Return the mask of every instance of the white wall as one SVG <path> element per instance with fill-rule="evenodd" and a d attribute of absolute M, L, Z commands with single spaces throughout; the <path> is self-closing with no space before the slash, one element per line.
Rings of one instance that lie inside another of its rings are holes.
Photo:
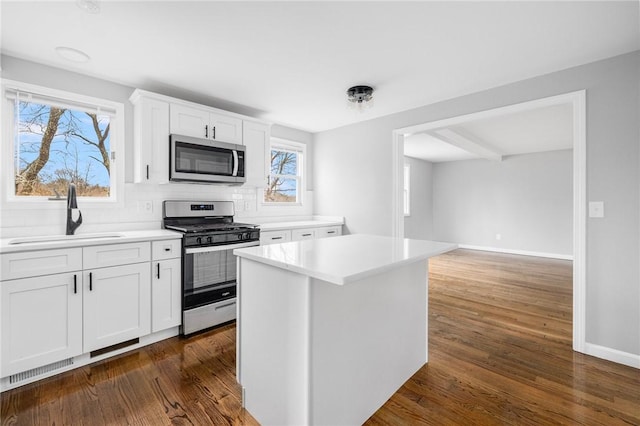
<path fill-rule="evenodd" d="M 433 201 L 432 197 L 433 181 L 432 170 L 433 166 L 431 162 L 409 157 L 404 157 L 404 162 L 410 166 L 410 215 L 404 217 L 404 236 L 407 238 L 431 240 L 439 238 L 434 238 L 433 227 Z"/>
<path fill-rule="evenodd" d="M 474 160 L 434 163 L 433 171 L 434 236 L 436 240 L 481 247 L 529 252 L 551 255 L 571 256 L 573 239 L 572 217 L 573 213 L 572 179 L 573 167 L 572 149 L 532 154 L 508 156 L 501 162 L 478 159 Z M 500 234 L 500 241 L 495 237 Z"/>
<path fill-rule="evenodd" d="M 306 194 L 306 205 L 302 208 L 290 208 L 286 210 L 271 207 L 258 209 L 262 192 L 253 188 L 233 186 L 172 183 L 161 185 L 131 183 L 133 179 L 133 108 L 128 99 L 135 88 L 3 55 L 2 59 L 2 78 L 20 81 L 123 103 L 125 107 L 125 176 L 124 201 L 120 206 L 88 206 L 79 201 L 79 207 L 83 215 L 83 224 L 76 233 L 82 233 L 138 229 L 157 229 L 161 227 L 162 211 L 162 201 L 169 199 L 198 199 L 231 200 L 236 202 L 236 217 L 245 220 L 267 221 L 283 215 L 289 218 L 309 218 L 313 211 L 313 197 L 311 193 Z M 44 211 L 26 207 L 16 208 L 3 202 L 0 208 L 0 238 L 20 236 L 62 234 L 65 230 L 66 203 L 59 203 Z M 228 104 L 219 104 L 215 99 L 173 89 L 161 91 L 161 86 L 152 84 L 140 88 L 244 114 L 248 114 L 245 108 L 230 109 Z M 288 139 L 308 144 L 312 141 L 313 135 L 307 132 L 275 124 L 272 128 L 272 136 Z M 138 207 L 140 200 L 153 202 L 153 211 L 149 214 Z M 308 149 L 309 156 L 313 150 Z"/>
<path fill-rule="evenodd" d="M 588 343 L 640 356 L 640 239 L 640 128 L 640 51 L 631 53 L 399 113 L 317 134 L 314 143 L 314 179 L 315 208 L 317 215 L 344 215 L 349 231 L 388 235 L 392 233 L 392 130 L 405 127 L 585 89 L 587 100 L 587 198 L 592 201 L 604 201 L 606 217 L 602 219 L 589 219 L 587 225 L 586 322 L 586 339 Z"/>

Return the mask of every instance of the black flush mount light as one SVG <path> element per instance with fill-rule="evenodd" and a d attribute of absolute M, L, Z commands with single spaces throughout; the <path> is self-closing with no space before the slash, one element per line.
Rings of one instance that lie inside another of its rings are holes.
<path fill-rule="evenodd" d="M 374 89 L 372 87 L 364 85 L 360 85 L 351 87 L 347 90 L 348 100 L 348 105 L 353 108 L 361 110 L 371 107 L 373 102 L 373 93 Z"/>

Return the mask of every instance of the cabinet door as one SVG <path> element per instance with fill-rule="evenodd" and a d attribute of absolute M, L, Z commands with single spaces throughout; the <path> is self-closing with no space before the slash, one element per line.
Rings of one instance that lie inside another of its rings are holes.
<path fill-rule="evenodd" d="M 2 344 L 0 377 L 4 377 L 82 354 L 82 276 L 80 272 L 67 273 L 6 281 L 0 283 L 1 313 L 0 339 Z"/>
<path fill-rule="evenodd" d="M 141 97 L 134 106 L 134 182 L 139 183 L 168 183 L 169 175 L 169 106 L 167 102 L 149 98 Z"/>
<path fill-rule="evenodd" d="M 243 136 L 243 129 L 242 120 L 236 117 L 229 116 L 222 114 L 214 113 L 210 113 L 209 120 L 209 138 L 220 141 L 238 144 L 242 144 Z"/>
<path fill-rule="evenodd" d="M 84 352 L 88 352 L 106 347 L 145 335 L 150 333 L 150 303 L 151 299 L 150 280 L 150 268 L 148 263 L 143 263 L 127 265 L 84 271 Z"/>
<path fill-rule="evenodd" d="M 245 151 L 246 165 L 245 163 L 246 179 L 245 186 L 252 186 L 262 188 L 266 187 L 269 170 L 268 162 L 270 158 L 269 156 L 270 142 L 270 126 L 262 123 L 247 121 L 243 121 L 243 140 L 245 147 Z"/>
<path fill-rule="evenodd" d="M 181 258 L 153 262 L 152 267 L 151 304 L 152 332 L 155 332 L 179 325 L 181 324 Z"/>
<path fill-rule="evenodd" d="M 205 109 L 200 109 L 172 103 L 170 106 L 170 133 L 202 138 L 211 139 L 212 132 L 210 126 L 210 112 Z"/>

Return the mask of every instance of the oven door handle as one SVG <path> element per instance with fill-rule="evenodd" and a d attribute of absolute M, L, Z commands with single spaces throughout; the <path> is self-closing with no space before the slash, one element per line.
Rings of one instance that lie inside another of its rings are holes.
<path fill-rule="evenodd" d="M 249 247 L 254 246 L 259 246 L 259 241 L 252 241 L 254 242 L 238 243 L 230 244 L 204 247 L 188 248 L 185 249 L 185 254 L 190 255 L 188 254 L 203 253 L 221 251 L 231 250 L 239 248 Z"/>

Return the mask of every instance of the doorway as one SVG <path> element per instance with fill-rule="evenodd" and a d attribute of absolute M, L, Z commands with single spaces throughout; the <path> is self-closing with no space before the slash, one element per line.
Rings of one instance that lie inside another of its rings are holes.
<path fill-rule="evenodd" d="M 404 140 L 407 135 L 429 132 L 456 126 L 472 121 L 487 119 L 559 105 L 570 105 L 571 109 L 573 152 L 573 350 L 585 353 L 585 319 L 586 267 L 585 263 L 586 231 L 586 94 L 583 90 L 497 108 L 397 129 L 393 131 L 393 147 L 392 166 L 393 170 L 392 235 L 396 237 L 404 237 Z M 466 150 L 474 150 L 486 159 L 497 154 L 480 145 L 470 145 L 468 140 L 455 140 L 456 135 L 449 134 L 449 141 Z"/>

